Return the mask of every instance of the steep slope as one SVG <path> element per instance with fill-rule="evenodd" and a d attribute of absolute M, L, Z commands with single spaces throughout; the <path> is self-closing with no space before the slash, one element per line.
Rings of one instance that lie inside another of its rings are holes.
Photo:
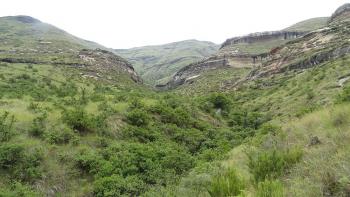
<path fill-rule="evenodd" d="M 127 59 L 135 65 L 135 70 L 139 73 L 146 83 L 153 85 L 157 84 L 166 83 L 172 76 L 172 75 L 185 66 L 189 64 L 197 61 L 209 56 L 217 51 L 218 47 L 216 44 L 209 42 L 193 40 L 184 41 L 154 46 L 148 46 L 128 49 L 116 50 L 115 49 L 116 53 Z"/>
<path fill-rule="evenodd" d="M 331 18 L 327 17 L 316 17 L 318 18 L 313 18 L 303 21 L 297 23 L 283 30 L 286 31 L 302 31 L 306 32 L 307 31 L 311 31 L 322 28 L 322 27 L 326 26 L 328 21 Z"/>
<path fill-rule="evenodd" d="M 0 17 L 0 61 L 11 63 L 22 63 L 63 65 L 72 66 L 80 69 L 82 74 L 92 77 L 106 79 L 106 80 L 114 75 L 129 75 L 135 82 L 140 80 L 130 63 L 118 56 L 104 49 L 105 47 L 92 42 L 83 40 L 69 34 L 55 27 L 28 16 L 10 16 L 10 17 Z"/>
<path fill-rule="evenodd" d="M 316 18 L 307 20 L 294 25 L 281 31 L 262 32 L 250 34 L 249 35 L 228 39 L 221 45 L 220 49 L 217 53 L 206 59 L 189 65 L 185 67 L 175 74 L 173 78 L 165 85 L 158 87 L 164 89 L 171 89 L 187 82 L 191 83 L 196 78 L 207 71 L 209 71 L 224 68 L 226 69 L 231 68 L 241 69 L 239 68 L 251 68 L 258 67 L 264 63 L 268 58 L 269 54 L 277 49 L 277 47 L 297 38 L 301 37 L 309 32 L 325 25 L 327 18 Z"/>

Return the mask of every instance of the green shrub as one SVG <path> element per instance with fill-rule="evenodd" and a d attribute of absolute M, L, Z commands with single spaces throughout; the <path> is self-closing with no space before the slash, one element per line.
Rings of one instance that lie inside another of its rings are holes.
<path fill-rule="evenodd" d="M 130 126 L 123 129 L 123 138 L 126 139 L 134 139 L 142 143 L 152 142 L 158 139 L 160 134 L 157 132 L 155 128 L 146 129 L 146 128 L 131 126 Z"/>
<path fill-rule="evenodd" d="M 24 158 L 24 147 L 16 144 L 2 144 L 0 147 L 0 168 L 4 169 L 8 169 L 20 163 L 21 159 Z"/>
<path fill-rule="evenodd" d="M 141 193 L 145 190 L 145 186 L 143 182 L 136 176 L 129 176 L 125 178 L 122 177 L 118 175 L 113 175 L 109 177 L 104 177 L 96 180 L 94 183 L 94 195 L 97 197 L 106 197 L 125 196 L 125 197 L 132 196 L 140 196 Z"/>
<path fill-rule="evenodd" d="M 179 127 L 185 128 L 186 127 L 190 127 L 192 123 L 194 123 L 190 115 L 191 113 L 184 108 L 186 107 L 182 106 L 178 107 L 174 109 L 163 103 L 164 104 L 159 104 L 150 110 L 160 116 L 161 122 L 166 123 L 170 123 L 175 124 Z"/>
<path fill-rule="evenodd" d="M 78 139 L 77 138 L 73 131 L 69 128 L 64 127 L 59 130 L 56 130 L 51 132 L 47 134 L 46 138 L 49 143 L 54 144 L 66 144 L 72 141 L 73 142 L 74 142 Z"/>
<path fill-rule="evenodd" d="M 31 128 L 29 130 L 29 134 L 35 137 L 41 137 L 44 133 L 46 129 L 46 123 L 47 115 L 48 114 L 44 113 L 43 114 L 39 116 L 34 119 Z"/>
<path fill-rule="evenodd" d="M 336 98 L 336 102 L 338 103 L 349 102 L 350 100 L 350 86 L 346 87 L 344 87 L 343 91 L 339 94 L 338 95 Z"/>
<path fill-rule="evenodd" d="M 221 173 L 217 174 L 219 175 L 214 176 L 208 188 L 208 193 L 209 191 L 210 196 L 217 197 L 237 196 L 240 195 L 245 188 L 245 184 L 237 174 L 236 170 L 232 168 L 225 170 L 225 172 Z"/>
<path fill-rule="evenodd" d="M 13 144 L 2 144 L 0 147 L 0 168 L 5 170 L 13 176 L 20 180 L 29 181 L 36 178 L 39 178 L 41 175 L 40 169 L 38 168 L 42 159 L 42 152 L 37 149 L 30 150 L 26 149 L 23 145 Z"/>
<path fill-rule="evenodd" d="M 86 133 L 96 131 L 97 128 L 102 129 L 104 129 L 104 119 L 101 117 L 90 115 L 83 109 L 83 108 L 79 107 L 71 110 L 65 110 L 62 116 L 63 121 L 72 128 L 72 129 L 81 133 Z"/>
<path fill-rule="evenodd" d="M 278 177 L 282 175 L 284 171 L 300 160 L 303 152 L 299 149 L 283 150 L 272 149 L 274 150 L 270 150 L 253 153 L 248 154 L 249 161 L 248 165 L 256 183 L 263 181 L 267 179 L 273 179 Z"/>
<path fill-rule="evenodd" d="M 87 173 L 94 174 L 98 172 L 99 165 L 100 167 L 103 160 L 103 158 L 95 152 L 86 150 L 87 149 L 83 149 L 76 155 L 75 159 L 75 163 L 76 167 L 80 169 L 82 172 Z"/>
<path fill-rule="evenodd" d="M 231 102 L 230 100 L 227 96 L 223 94 L 218 94 L 218 93 L 216 94 L 212 94 L 214 95 L 210 96 L 209 101 L 211 101 L 216 109 L 229 110 L 230 104 L 231 106 Z"/>
<path fill-rule="evenodd" d="M 256 196 L 259 197 L 284 197 L 284 193 L 283 186 L 279 181 L 274 181 L 266 180 L 264 181 L 259 183 L 258 185 L 257 192 Z"/>
<path fill-rule="evenodd" d="M 9 113 L 10 112 L 4 112 L 4 113 L 0 118 L 0 142 L 2 142 L 9 141 L 12 136 L 13 136 L 13 132 L 14 116 L 10 116 Z"/>
<path fill-rule="evenodd" d="M 127 114 L 126 118 L 128 123 L 135 126 L 145 126 L 149 124 L 150 119 L 147 113 L 144 111 L 138 109 L 134 109 Z"/>
<path fill-rule="evenodd" d="M 255 112 L 251 112 L 240 110 L 236 110 L 230 114 L 228 123 L 231 127 L 233 126 L 247 128 L 257 129 L 265 122 L 269 120 L 268 118 L 263 116 L 262 114 Z"/>

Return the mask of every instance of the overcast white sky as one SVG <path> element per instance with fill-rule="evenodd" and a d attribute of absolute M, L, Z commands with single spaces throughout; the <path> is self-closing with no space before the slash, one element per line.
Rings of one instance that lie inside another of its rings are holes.
<path fill-rule="evenodd" d="M 217 43 L 221 43 L 228 38 L 254 32 L 270 30 L 278 30 L 308 18 L 331 15 L 336 8 L 350 0 L 223 0 L 1 0 L 0 16 L 17 15 L 28 15 L 61 28 L 76 36 L 96 42 L 112 48 L 127 48 L 146 45 L 160 44 L 189 39 L 207 40 Z"/>

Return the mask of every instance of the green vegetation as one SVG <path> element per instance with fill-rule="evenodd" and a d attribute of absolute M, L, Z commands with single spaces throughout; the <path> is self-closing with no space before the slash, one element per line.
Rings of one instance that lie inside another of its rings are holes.
<path fill-rule="evenodd" d="M 164 84 L 169 81 L 172 76 L 178 71 L 182 68 L 192 63 L 200 60 L 213 54 L 218 50 L 219 46 L 213 43 L 209 42 L 193 40 L 184 41 L 154 46 L 148 46 L 128 49 L 116 50 L 115 49 L 116 53 L 127 59 L 132 62 L 136 70 L 140 75 L 144 79 L 145 83 L 152 85 L 160 84 Z"/>
<path fill-rule="evenodd" d="M 228 169 L 225 173 L 221 173 L 215 176 L 210 184 L 208 191 L 211 197 L 212 196 L 220 197 L 231 196 L 236 196 L 240 195 L 245 188 L 245 185 L 234 169 Z"/>
<path fill-rule="evenodd" d="M 21 30 L 29 28 L 28 23 L 45 25 L 31 18 L 12 17 L 1 20 L 7 23 L 0 30 L 4 33 L 13 30 L 20 39 L 11 39 L 0 55 L 0 196 L 144 196 L 148 197 L 199 196 L 203 197 L 236 196 L 280 197 L 285 196 L 349 196 L 350 176 L 349 135 L 350 125 L 349 73 L 350 57 L 338 50 L 325 55 L 313 56 L 325 49 L 338 49 L 341 41 L 341 46 L 348 46 L 348 29 L 337 26 L 324 30 L 327 34 L 318 32 L 285 44 L 275 56 L 253 71 L 247 68 L 226 68 L 204 72 L 192 83 L 188 83 L 172 91 L 156 92 L 132 80 L 128 72 L 132 72 L 125 61 L 105 51 L 95 51 L 83 50 L 79 44 L 66 40 L 71 45 L 56 44 L 54 39 L 47 50 L 73 46 L 72 50 L 85 52 L 81 59 L 79 53 L 64 49 L 62 56 L 57 53 L 25 53 L 22 58 L 18 53 L 10 53 L 8 47 L 14 45 L 16 50 L 26 50 L 42 41 L 27 36 Z M 103 65 L 81 65 L 84 58 L 92 58 Z M 106 58 L 120 62 L 101 72 L 111 65 L 102 60 Z M 309 46 L 324 35 L 317 44 L 325 48 Z M 11 22 L 15 24 L 14 29 L 6 29 Z M 282 64 L 275 65 L 279 58 L 283 58 Z M 54 36 L 55 31 L 48 35 Z M 255 73 L 267 74 L 260 76 Z"/>

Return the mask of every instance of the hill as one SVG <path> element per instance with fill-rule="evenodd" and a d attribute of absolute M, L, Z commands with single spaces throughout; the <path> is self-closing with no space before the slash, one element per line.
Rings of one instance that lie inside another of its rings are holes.
<path fill-rule="evenodd" d="M 218 52 L 208 58 L 201 61 L 190 64 L 177 72 L 167 84 L 159 87 L 159 88 L 164 89 L 174 88 L 184 83 L 193 81 L 203 73 L 207 71 L 225 68 L 252 68 L 261 66 L 268 58 L 269 54 L 284 44 L 288 42 L 303 36 L 309 32 L 326 25 L 327 18 L 314 18 L 296 24 L 290 27 L 280 31 L 271 31 L 254 33 L 243 36 L 227 39 L 221 46 Z"/>
<path fill-rule="evenodd" d="M 106 81 L 114 75 L 127 74 L 135 81 L 140 81 L 140 79 L 129 62 L 122 58 L 106 50 L 103 46 L 89 41 L 83 40 L 55 27 L 28 16 L 10 16 L 10 17 L 0 17 L 0 61 L 10 63 L 46 64 L 53 65 L 63 65 L 75 67 L 80 69 L 81 75 L 94 78 L 102 78 Z"/>
<path fill-rule="evenodd" d="M 218 47 L 216 44 L 209 42 L 193 40 L 187 40 L 178 42 L 161 45 L 140 47 L 128 49 L 115 50 L 118 54 L 132 62 L 136 70 L 145 81 L 145 83 L 153 85 L 165 83 L 179 70 L 185 66 L 189 64 L 197 61 L 209 56 L 217 51 Z"/>

